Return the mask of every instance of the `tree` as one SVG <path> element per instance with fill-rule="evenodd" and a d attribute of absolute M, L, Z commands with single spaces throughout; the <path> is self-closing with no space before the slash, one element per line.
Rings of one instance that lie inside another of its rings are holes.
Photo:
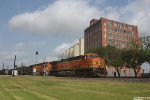
<path fill-rule="evenodd" d="M 122 58 L 122 50 L 120 49 L 115 48 L 117 47 L 111 46 L 107 45 L 109 46 L 104 47 L 100 47 L 94 50 L 94 52 L 98 54 L 101 58 L 103 58 L 108 66 L 113 66 L 116 70 L 118 74 L 118 77 L 120 77 L 120 71 L 124 64 L 124 62 Z"/>
<path fill-rule="evenodd" d="M 144 47 L 149 50 L 150 50 L 150 36 L 143 36 L 145 37 L 141 37 L 143 47 Z"/>
<path fill-rule="evenodd" d="M 146 57 L 145 56 L 146 63 L 147 61 L 150 65 L 150 50 L 145 50 L 146 55 L 145 53 Z"/>
<path fill-rule="evenodd" d="M 150 36 L 143 36 L 145 37 L 141 37 L 142 42 L 142 46 L 144 50 L 145 56 L 145 61 L 149 63 L 150 65 Z"/>
<path fill-rule="evenodd" d="M 124 66 L 124 62 L 122 58 L 122 50 L 117 48 L 113 46 L 107 46 L 105 49 L 106 54 L 105 52 L 106 58 L 106 62 L 109 66 L 113 66 L 116 70 L 118 74 L 118 77 L 120 77 L 120 71 L 123 66 Z"/>
<path fill-rule="evenodd" d="M 141 45 L 141 41 L 132 41 L 130 45 L 130 48 L 128 49 L 124 49 L 123 54 L 123 59 L 125 62 L 126 67 L 133 68 L 135 76 L 136 78 L 137 76 L 137 75 L 139 72 L 141 68 L 139 67 L 146 61 L 146 57 L 147 57 L 145 52 Z"/>

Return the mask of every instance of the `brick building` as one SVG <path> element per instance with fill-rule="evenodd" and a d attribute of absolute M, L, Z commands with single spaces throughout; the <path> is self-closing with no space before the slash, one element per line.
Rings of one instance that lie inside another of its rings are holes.
<path fill-rule="evenodd" d="M 110 20 L 105 18 L 102 18 L 98 19 L 92 19 L 90 22 L 90 26 L 85 29 L 84 32 L 85 53 L 89 50 L 91 50 L 97 48 L 101 46 L 111 45 L 112 46 L 116 46 L 118 48 L 127 48 L 129 47 L 129 43 L 131 39 L 136 40 L 138 37 L 138 30 L 137 26 L 131 25 L 124 23 L 112 20 Z"/>

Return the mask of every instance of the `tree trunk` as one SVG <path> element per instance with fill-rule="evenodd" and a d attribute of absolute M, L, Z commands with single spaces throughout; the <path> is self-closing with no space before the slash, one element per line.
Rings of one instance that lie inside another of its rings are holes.
<path fill-rule="evenodd" d="M 140 67 L 136 68 L 133 68 L 135 75 L 135 77 L 139 77 L 137 76 L 139 71 L 140 71 Z"/>
<path fill-rule="evenodd" d="M 117 67 L 115 68 L 118 74 L 118 77 L 120 77 L 120 75 L 119 68 Z"/>
<path fill-rule="evenodd" d="M 137 76 L 136 68 L 133 68 L 135 76 L 136 78 Z"/>

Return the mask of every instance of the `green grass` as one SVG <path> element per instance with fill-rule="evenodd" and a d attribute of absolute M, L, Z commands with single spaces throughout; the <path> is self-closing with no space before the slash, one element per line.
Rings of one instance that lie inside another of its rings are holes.
<path fill-rule="evenodd" d="M 136 96 L 143 97 L 150 97 L 150 82 L 124 82 L 112 80 L 113 81 L 103 80 L 90 80 L 92 79 L 86 80 L 82 79 L 82 80 L 66 78 L 47 77 L 33 76 L 20 76 L 16 77 L 6 76 L 0 76 L 0 100 L 133 100 L 133 97 L 138 97 Z"/>

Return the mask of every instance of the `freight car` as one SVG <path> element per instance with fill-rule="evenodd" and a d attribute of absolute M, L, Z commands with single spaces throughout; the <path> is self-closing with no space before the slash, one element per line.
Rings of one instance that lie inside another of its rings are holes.
<path fill-rule="evenodd" d="M 52 67 L 50 71 L 50 75 L 59 76 L 69 76 L 67 75 L 72 76 L 94 76 L 103 77 L 107 76 L 107 68 L 106 70 L 104 59 L 100 58 L 95 54 L 87 54 L 79 56 L 66 59 L 62 59 L 61 61 L 57 61 L 51 62 Z"/>

